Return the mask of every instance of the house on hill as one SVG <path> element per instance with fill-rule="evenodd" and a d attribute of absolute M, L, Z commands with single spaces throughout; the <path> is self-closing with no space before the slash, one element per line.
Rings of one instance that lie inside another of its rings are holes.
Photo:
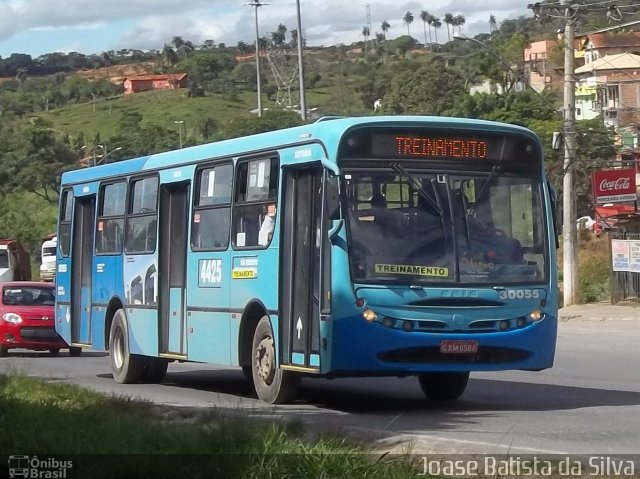
<path fill-rule="evenodd" d="M 524 71 L 527 82 L 533 89 L 540 92 L 547 88 L 557 91 L 562 90 L 562 72 L 557 71 L 552 65 L 551 57 L 555 48 L 557 48 L 558 42 L 553 40 L 546 40 L 531 43 L 524 49 Z"/>
<path fill-rule="evenodd" d="M 591 85 L 592 91 L 589 103 L 597 114 L 602 114 L 606 123 L 615 126 L 627 126 L 640 124 L 640 55 L 629 53 L 621 53 L 601 57 L 576 69 L 575 73 L 578 78 L 578 89 Z"/>
<path fill-rule="evenodd" d="M 589 34 L 584 38 L 582 48 L 584 52 L 584 59 L 585 65 L 595 61 L 605 56 L 614 55 L 624 53 L 640 54 L 640 32 L 622 32 L 618 33 L 593 33 Z"/>
<path fill-rule="evenodd" d="M 173 74 L 145 75 L 127 77 L 123 80 L 124 94 L 131 94 L 143 91 L 156 90 L 173 90 L 182 88 L 186 88 L 188 73 L 177 73 Z"/>

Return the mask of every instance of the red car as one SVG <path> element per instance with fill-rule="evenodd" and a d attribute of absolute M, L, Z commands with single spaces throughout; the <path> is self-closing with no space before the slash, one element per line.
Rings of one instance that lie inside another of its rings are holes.
<path fill-rule="evenodd" d="M 57 354 L 61 348 L 69 348 L 65 341 L 57 334 L 54 327 L 55 292 L 53 283 L 18 281 L 0 283 L 0 357 L 7 356 L 9 348 L 21 348 L 35 350 L 48 350 L 53 354 Z M 77 356 L 82 348 L 70 348 L 71 356 Z"/>

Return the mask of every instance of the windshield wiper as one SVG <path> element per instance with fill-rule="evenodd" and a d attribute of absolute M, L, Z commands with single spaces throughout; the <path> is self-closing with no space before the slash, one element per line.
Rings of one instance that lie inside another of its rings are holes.
<path fill-rule="evenodd" d="M 476 207 L 480 202 L 480 201 L 488 191 L 490 185 L 493 180 L 501 171 L 501 165 L 494 165 L 489 175 L 482 185 L 475 199 L 474 203 L 467 213 L 466 218 L 471 217 L 474 212 Z"/>
<path fill-rule="evenodd" d="M 433 199 L 423 188 L 422 184 L 414 176 L 408 173 L 399 163 L 395 162 L 390 164 L 391 167 L 401 175 L 405 177 L 411 184 L 411 185 L 417 192 L 427 203 L 434 213 L 441 218 L 441 222 L 443 219 L 443 211 L 438 202 L 438 201 Z"/>

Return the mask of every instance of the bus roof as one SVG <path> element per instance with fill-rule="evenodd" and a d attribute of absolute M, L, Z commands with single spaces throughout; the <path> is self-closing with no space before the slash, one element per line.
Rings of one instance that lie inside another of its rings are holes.
<path fill-rule="evenodd" d="M 322 118 L 313 123 L 300 126 L 210 143 L 151 155 L 104 165 L 65 172 L 62 177 L 62 184 L 71 184 L 92 181 L 106 177 L 132 174 L 147 170 L 160 169 L 192 163 L 211 158 L 231 157 L 255 152 L 271 150 L 285 146 L 320 141 L 328 151 L 328 161 L 335 161 L 340 140 L 347 131 L 358 126 L 418 126 L 470 128 L 479 128 L 486 131 L 519 133 L 527 135 L 539 141 L 534 133 L 524 127 L 491 121 L 463 118 L 426 116 L 370 116 L 366 117 L 334 117 Z"/>

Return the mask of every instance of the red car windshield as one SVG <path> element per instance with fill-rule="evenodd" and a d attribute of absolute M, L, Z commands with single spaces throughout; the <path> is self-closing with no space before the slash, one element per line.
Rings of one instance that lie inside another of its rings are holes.
<path fill-rule="evenodd" d="M 53 306 L 55 303 L 54 291 L 52 287 L 19 286 L 21 287 L 5 287 L 2 296 L 2 301 L 4 305 L 33 306 L 43 305 L 48 306 Z"/>

